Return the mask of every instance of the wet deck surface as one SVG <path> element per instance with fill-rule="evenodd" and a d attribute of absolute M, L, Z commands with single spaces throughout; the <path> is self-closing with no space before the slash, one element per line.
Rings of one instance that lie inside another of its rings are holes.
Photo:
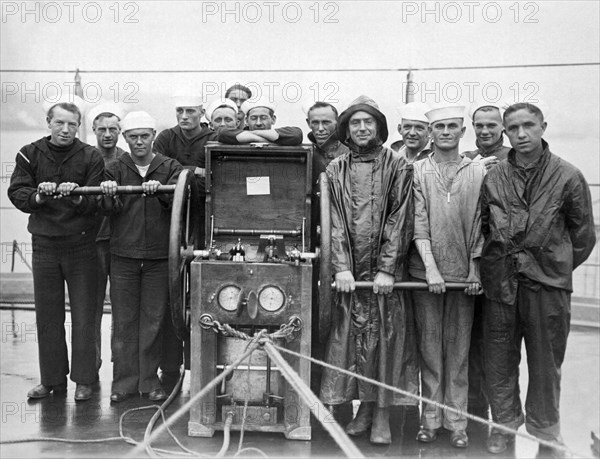
<path fill-rule="evenodd" d="M 85 444 L 38 442 L 0 445 L 1 458 L 66 457 L 122 457 L 132 453 L 134 447 L 122 441 L 92 443 L 88 440 L 119 436 L 119 418 L 128 409 L 153 404 L 144 398 L 131 398 L 119 404 L 111 404 L 109 400 L 112 371 L 110 360 L 110 316 L 105 315 L 103 322 L 103 367 L 92 400 L 76 403 L 72 400 L 76 385 L 70 381 L 67 394 L 29 402 L 26 396 L 27 390 L 39 383 L 34 313 L 30 311 L 16 311 L 0 310 L 2 322 L 0 397 L 2 404 L 2 419 L 0 437 L 3 441 L 25 438 L 51 437 L 87 440 Z M 600 335 L 598 329 L 572 327 L 563 374 L 561 409 L 563 437 L 568 447 L 579 456 L 592 457 L 590 434 L 592 430 L 598 433 L 600 425 Z M 393 442 L 390 446 L 380 447 L 371 445 L 366 437 L 356 439 L 356 444 L 366 457 L 395 457 L 399 456 L 428 458 L 447 457 L 503 457 L 526 458 L 536 457 L 538 449 L 536 444 L 525 439 L 518 438 L 513 448 L 500 456 L 491 455 L 485 451 L 486 428 L 470 423 L 468 430 L 471 445 L 465 450 L 451 448 L 448 433 L 442 434 L 435 443 L 424 445 L 415 440 L 419 422 L 417 409 L 394 409 L 391 421 Z M 312 441 L 286 441 L 282 434 L 245 432 L 243 447 L 260 448 L 268 457 L 340 457 L 343 453 L 318 423 L 313 419 Z M 199 456 L 214 456 L 222 446 L 223 433 L 217 432 L 213 438 L 188 437 L 187 422 L 189 416 L 185 414 L 173 427 L 173 432 L 186 447 L 198 452 Z M 124 434 L 141 442 L 148 422 L 154 410 L 133 412 L 124 419 Z M 181 393 L 167 409 L 167 416 L 175 411 L 190 398 L 188 373 Z M 175 451 L 181 451 L 165 433 L 152 446 Z M 239 432 L 232 432 L 228 456 L 234 455 L 238 451 Z M 521 390 L 525 393 L 527 376 L 524 362 L 521 368 Z M 342 417 L 342 421 L 349 421 L 350 409 Z M 249 452 L 242 457 L 258 456 L 257 452 Z M 142 451 L 137 457 L 148 457 Z"/>

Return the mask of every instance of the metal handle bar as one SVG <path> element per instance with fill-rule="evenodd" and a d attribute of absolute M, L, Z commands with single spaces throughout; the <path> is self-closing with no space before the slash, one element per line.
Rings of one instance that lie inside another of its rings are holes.
<path fill-rule="evenodd" d="M 393 290 L 428 290 L 429 287 L 427 283 L 423 282 L 396 282 L 393 286 Z M 446 290 L 463 290 L 469 287 L 472 284 L 466 283 L 447 282 L 445 285 Z M 356 281 L 355 286 L 356 290 L 372 289 L 374 282 L 368 281 Z M 335 290 L 335 283 L 332 283 L 331 287 Z"/>
<path fill-rule="evenodd" d="M 70 194 L 75 196 L 82 195 L 104 195 L 100 186 L 86 186 L 84 187 L 77 187 L 72 190 Z M 144 192 L 141 186 L 136 186 L 128 185 L 126 186 L 117 186 L 117 194 L 143 194 Z M 174 193 L 176 185 L 159 185 L 158 189 L 155 192 L 155 194 L 170 194 Z"/>

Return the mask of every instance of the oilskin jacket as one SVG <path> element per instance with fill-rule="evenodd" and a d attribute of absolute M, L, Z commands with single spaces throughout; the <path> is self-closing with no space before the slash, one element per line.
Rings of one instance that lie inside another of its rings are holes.
<path fill-rule="evenodd" d="M 111 253 L 118 256 L 139 259 L 164 259 L 168 258 L 170 215 L 172 200 L 172 194 L 162 194 L 153 196 L 131 195 L 118 196 L 114 201 L 114 205 L 110 214 L 110 221 L 112 232 L 110 242 Z M 156 180 L 164 185 L 175 184 L 179 175 L 183 168 L 177 161 L 159 154 L 154 156 L 144 179 L 140 174 L 130 155 L 126 154 L 107 166 L 106 173 L 106 180 L 115 180 L 119 185 L 141 186 L 144 181 Z M 106 202 L 102 205 L 106 209 Z"/>
<path fill-rule="evenodd" d="M 331 198 L 331 235 L 332 271 L 336 273 L 349 270 L 357 281 L 373 281 L 378 270 L 393 275 L 397 281 L 402 280 L 406 267 L 406 256 L 413 232 L 412 167 L 399 154 L 379 145 L 371 151 L 346 153 L 332 161 L 327 168 Z M 418 367 L 412 310 L 406 307 L 403 295 L 398 290 L 389 295 L 376 295 L 370 289 L 337 294 L 334 306 L 332 326 L 326 350 L 326 359 L 329 363 L 414 393 L 418 391 Z M 414 399 L 387 391 L 324 368 L 320 395 L 324 403 L 339 404 L 358 398 L 363 401 L 376 401 L 380 407 L 403 404 L 415 404 Z"/>
<path fill-rule="evenodd" d="M 55 157 L 49 149 L 48 144 L 50 137 L 45 137 L 21 148 L 16 157 L 16 162 L 8 192 L 8 196 L 15 207 L 26 213 L 30 213 L 28 228 L 29 232 L 34 235 L 53 237 L 69 236 L 96 231 L 96 220 L 93 216 L 97 213 L 96 199 L 92 196 L 83 196 L 81 204 L 75 205 L 71 199 L 49 200 L 42 204 L 37 204 L 35 200 L 38 185 L 43 182 L 52 182 L 56 183 L 73 182 L 81 186 L 99 186 L 104 172 L 104 163 L 101 155 L 96 148 L 82 142 L 76 138 L 71 148 L 60 163 L 56 162 Z"/>
<path fill-rule="evenodd" d="M 482 218 L 482 229 L 485 239 L 482 251 L 480 270 L 482 284 L 486 295 L 489 299 L 507 304 L 514 304 L 520 275 L 546 286 L 572 291 L 572 271 L 587 259 L 593 248 L 596 240 L 589 187 L 579 170 L 551 152 L 547 143 L 542 140 L 544 150 L 539 160 L 525 168 L 517 165 L 514 149 L 509 152 L 507 160 L 499 163 L 487 173 L 481 192 Z"/>

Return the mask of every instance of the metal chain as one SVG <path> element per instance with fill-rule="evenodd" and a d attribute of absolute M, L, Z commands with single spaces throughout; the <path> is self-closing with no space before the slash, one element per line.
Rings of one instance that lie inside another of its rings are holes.
<path fill-rule="evenodd" d="M 299 317 L 294 315 L 290 317 L 287 323 L 281 324 L 279 330 L 269 334 L 266 334 L 266 330 L 257 331 L 253 337 L 241 331 L 235 329 L 228 324 L 223 324 L 218 321 L 213 319 L 212 315 L 208 314 L 202 314 L 199 320 L 200 326 L 204 329 L 208 330 L 211 329 L 216 333 L 228 337 L 237 338 L 243 340 L 250 340 L 260 335 L 264 338 L 272 340 L 280 339 L 284 339 L 288 342 L 294 339 L 294 334 L 301 330 L 303 325 L 302 321 Z"/>

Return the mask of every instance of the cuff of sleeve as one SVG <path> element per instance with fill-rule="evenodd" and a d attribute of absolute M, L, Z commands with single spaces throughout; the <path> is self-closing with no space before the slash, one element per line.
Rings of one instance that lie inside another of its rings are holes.
<path fill-rule="evenodd" d="M 425 239 L 430 240 L 430 235 L 427 233 L 420 233 L 414 232 L 412 240 L 414 241 L 418 239 Z"/>
<path fill-rule="evenodd" d="M 349 267 L 343 266 L 332 266 L 332 275 L 336 276 L 335 275 L 341 272 L 349 271 L 352 272 L 352 271 Z"/>
<path fill-rule="evenodd" d="M 32 193 L 29 199 L 29 205 L 32 210 L 37 210 L 41 208 L 42 206 L 42 204 L 38 204 L 36 200 L 36 198 L 37 192 L 33 192 L 35 193 Z"/>
<path fill-rule="evenodd" d="M 384 268 L 379 268 L 378 266 L 378 272 L 382 272 L 391 276 L 395 276 L 395 273 L 390 271 L 387 266 Z"/>
<path fill-rule="evenodd" d="M 85 196 L 81 196 L 81 202 L 77 203 L 72 200 L 69 199 L 69 202 L 70 206 L 74 208 L 77 212 L 81 214 L 85 213 L 89 206 L 89 201 L 87 197 Z"/>

